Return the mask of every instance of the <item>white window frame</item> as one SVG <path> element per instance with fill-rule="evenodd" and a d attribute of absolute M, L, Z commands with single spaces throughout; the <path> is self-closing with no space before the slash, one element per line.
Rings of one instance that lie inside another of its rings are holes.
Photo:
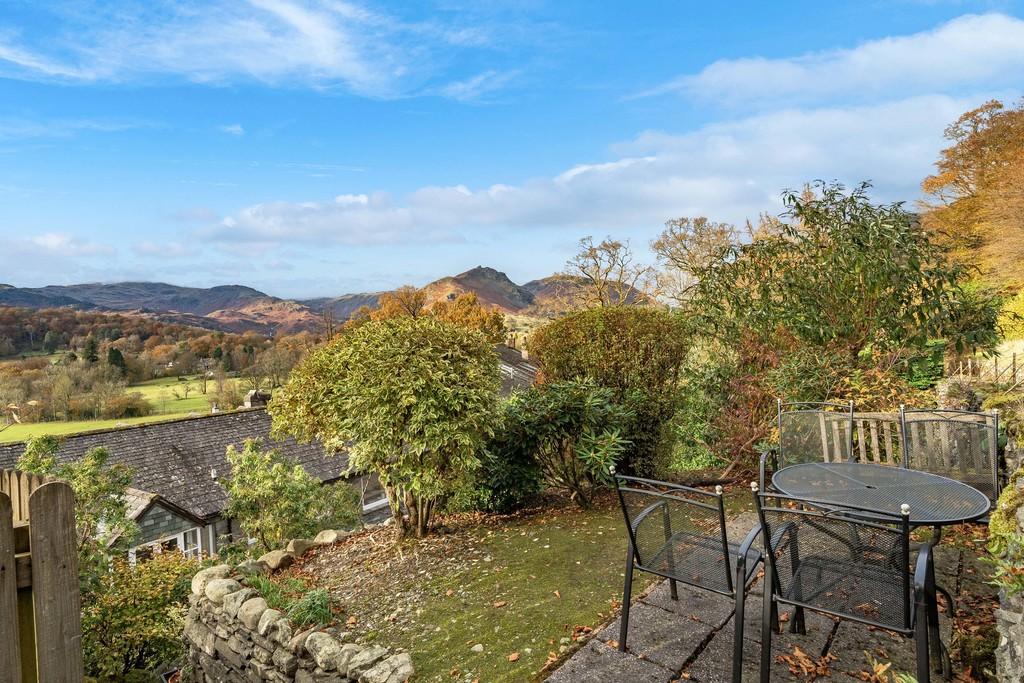
<path fill-rule="evenodd" d="M 137 545 L 128 551 L 129 562 L 134 565 L 136 563 L 137 549 L 148 548 L 152 550 L 153 554 L 159 554 L 163 552 L 163 544 L 169 541 L 176 541 L 178 551 L 188 557 L 198 558 L 202 555 L 201 540 L 202 527 L 197 526 L 151 541 Z M 185 538 L 190 535 L 194 538 L 194 544 L 188 544 Z"/>

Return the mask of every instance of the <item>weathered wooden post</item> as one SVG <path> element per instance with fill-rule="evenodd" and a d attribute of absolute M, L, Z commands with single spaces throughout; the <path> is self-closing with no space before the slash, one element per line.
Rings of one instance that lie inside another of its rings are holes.
<path fill-rule="evenodd" d="M 77 539 L 74 512 L 74 493 L 67 483 L 13 470 L 1 470 L 0 475 L 0 633 L 0 683 L 82 683 L 83 667 Z"/>

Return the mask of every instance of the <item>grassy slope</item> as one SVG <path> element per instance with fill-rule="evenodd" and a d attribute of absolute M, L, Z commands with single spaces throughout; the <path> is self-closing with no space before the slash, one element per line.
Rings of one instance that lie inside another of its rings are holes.
<path fill-rule="evenodd" d="M 574 626 L 599 626 L 612 611 L 613 602 L 621 599 L 625 545 L 624 526 L 618 507 L 603 506 L 601 510 L 583 512 L 570 508 L 522 520 L 481 533 L 480 545 L 485 557 L 469 560 L 459 572 L 430 579 L 419 591 L 413 629 L 384 624 L 379 635 L 383 642 L 410 648 L 417 671 L 416 681 L 527 681 L 538 675 L 551 652 L 558 653 L 562 638 L 572 638 Z M 634 588 L 638 593 L 651 581 L 650 575 L 637 575 Z M 479 654 L 470 649 L 478 643 L 485 647 Z M 514 653 L 520 654 L 516 663 L 507 658 Z M 507 605 L 494 607 L 503 600 Z"/>
<path fill-rule="evenodd" d="M 95 420 L 60 422 L 48 422 L 24 424 L 15 424 L 0 432 L 0 443 L 23 441 L 32 437 L 44 435 L 55 435 L 60 436 L 121 426 L 161 421 L 175 418 L 186 417 L 189 413 L 181 413 L 157 414 L 139 418 L 128 418 L 116 420 Z"/>
<path fill-rule="evenodd" d="M 174 377 L 150 380 L 136 385 L 129 386 L 126 391 L 140 393 L 153 404 L 155 414 L 146 417 L 105 420 L 90 420 L 59 422 L 46 422 L 14 425 L 0 432 L 0 443 L 22 441 L 32 437 L 44 435 L 56 435 L 60 436 L 120 426 L 154 422 L 183 417 L 196 413 L 203 414 L 209 411 L 210 407 L 206 395 L 199 393 L 199 382 L 191 381 L 194 390 L 187 399 L 175 399 L 171 390 L 177 390 L 181 394 L 181 386 L 186 382 L 180 382 Z M 211 381 L 208 386 L 208 391 L 212 391 L 215 385 Z"/>

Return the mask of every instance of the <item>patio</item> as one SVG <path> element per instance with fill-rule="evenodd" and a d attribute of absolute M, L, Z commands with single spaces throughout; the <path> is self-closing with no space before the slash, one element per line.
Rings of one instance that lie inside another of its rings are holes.
<path fill-rule="evenodd" d="M 593 682 L 668 683 L 672 681 L 729 682 L 731 673 L 733 629 L 731 600 L 679 584 L 679 601 L 672 601 L 665 580 L 634 600 L 630 617 L 629 646 L 625 654 L 616 649 L 620 620 L 610 623 L 548 678 L 550 683 Z M 783 634 L 773 637 L 772 681 L 888 681 L 892 673 L 915 671 L 914 642 L 889 632 L 806 612 L 806 635 L 791 634 L 783 622 Z M 997 591 L 985 582 L 990 570 L 980 560 L 984 547 L 977 527 L 950 528 L 935 553 L 937 580 L 953 594 L 959 612 L 956 625 L 944 610 L 940 614 L 941 637 L 953 653 L 954 680 L 976 680 L 957 654 L 962 645 L 957 632 L 973 630 L 964 620 L 978 618 L 978 613 L 993 614 Z M 761 583 L 760 578 L 748 594 L 744 636 L 744 681 L 758 681 L 761 621 Z M 744 513 L 732 519 L 728 525 L 730 537 L 740 538 L 757 522 L 754 513 Z M 885 678 L 873 678 L 870 657 L 882 665 L 892 663 Z M 789 615 L 783 610 L 784 623 Z"/>

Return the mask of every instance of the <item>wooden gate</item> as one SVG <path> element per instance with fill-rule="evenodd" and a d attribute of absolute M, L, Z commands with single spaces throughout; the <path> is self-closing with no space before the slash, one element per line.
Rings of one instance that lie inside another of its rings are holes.
<path fill-rule="evenodd" d="M 79 579 L 73 491 L 67 483 L 14 470 L 0 470 L 0 635 L 0 683 L 44 682 L 49 683 L 80 683 L 83 679 Z"/>

